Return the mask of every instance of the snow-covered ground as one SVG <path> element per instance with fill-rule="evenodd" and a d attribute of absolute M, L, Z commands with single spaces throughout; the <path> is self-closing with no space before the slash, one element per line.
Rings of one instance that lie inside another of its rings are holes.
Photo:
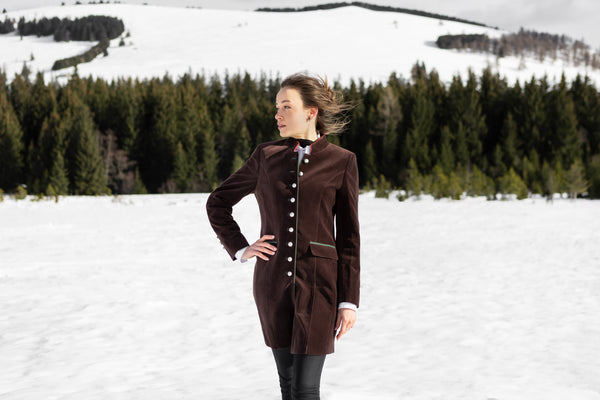
<path fill-rule="evenodd" d="M 356 327 L 338 343 L 335 354 L 327 358 L 322 384 L 322 400 L 600 400 L 600 207 L 599 201 L 537 200 L 487 202 L 480 199 L 453 201 L 374 199 L 371 193 L 360 196 L 362 244 L 362 298 Z M 279 397 L 273 357 L 263 343 L 251 290 L 253 264 L 231 262 L 210 228 L 205 213 L 206 194 L 105 197 L 68 197 L 58 203 L 5 200 L 0 205 L 0 400 L 75 400 L 138 399 L 275 400 Z M 254 199 L 249 196 L 233 212 L 250 240 L 257 238 L 259 220 Z"/>
<path fill-rule="evenodd" d="M 408 79 L 415 62 L 424 62 L 428 69 L 436 69 L 443 81 L 448 82 L 457 74 L 465 77 L 469 68 L 478 74 L 488 66 L 512 82 L 547 75 L 551 82 L 558 81 L 563 71 L 569 81 L 579 74 L 589 74 L 594 82 L 600 82 L 600 71 L 565 65 L 560 61 L 542 63 L 533 59 L 526 59 L 524 68 L 520 68 L 521 60 L 516 57 L 506 57 L 496 62 L 495 56 L 438 49 L 434 42 L 443 34 L 486 33 L 493 38 L 507 32 L 472 25 L 390 12 L 377 12 L 355 7 L 346 7 L 332 10 L 297 13 L 270 13 L 236 10 L 196 9 L 147 5 L 115 4 L 97 5 L 59 6 L 9 11 L 6 15 L 17 20 L 22 16 L 29 20 L 44 17 L 77 17 L 100 14 L 121 18 L 131 36 L 125 39 L 126 46 L 119 47 L 119 39 L 112 40 L 108 57 L 100 57 L 89 63 L 77 66 L 80 76 L 97 76 L 109 79 L 132 76 L 141 78 L 162 77 L 167 73 L 176 78 L 187 72 L 213 74 L 249 72 L 254 77 L 264 73 L 270 76 L 283 76 L 303 70 L 326 75 L 347 84 L 351 78 L 377 82 L 386 81 L 392 71 Z M 15 33 L 0 36 L 0 65 L 10 79 L 23 68 L 24 61 L 34 71 L 44 71 L 47 79 L 57 79 L 63 83 L 72 68 L 54 72 L 50 70 L 55 60 L 80 54 L 93 44 L 80 42 L 54 43 L 51 38 L 21 37 Z"/>

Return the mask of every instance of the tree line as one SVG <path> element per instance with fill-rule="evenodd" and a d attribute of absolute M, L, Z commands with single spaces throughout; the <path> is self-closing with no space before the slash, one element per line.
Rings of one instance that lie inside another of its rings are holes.
<path fill-rule="evenodd" d="M 570 64 L 577 66 L 584 65 L 593 69 L 600 69 L 600 51 L 593 52 L 588 44 L 580 40 L 575 40 L 567 36 L 521 29 L 516 33 L 505 34 L 498 38 L 490 38 L 484 34 L 473 34 L 443 35 L 437 38 L 436 44 L 443 49 L 459 49 L 492 54 L 499 58 L 507 56 L 526 57 L 533 57 L 542 62 L 548 59 L 554 61 L 561 59 Z"/>
<path fill-rule="evenodd" d="M 39 37 L 53 35 L 54 41 L 98 41 L 117 38 L 124 32 L 124 25 L 123 21 L 115 17 L 101 16 L 87 16 L 80 18 L 72 19 L 54 17 L 50 18 L 44 17 L 38 20 L 27 21 L 23 16 L 18 21 L 16 30 L 20 36 L 26 36 L 35 35 Z M 0 23 L 0 34 L 9 33 L 15 31 L 14 20 L 6 18 L 4 22 Z"/>
<path fill-rule="evenodd" d="M 17 75 L 10 83 L 0 73 L 0 188 L 8 193 L 25 184 L 29 193 L 61 194 L 152 193 L 209 191 L 241 165 L 258 143 L 279 139 L 275 124 L 275 96 L 279 88 L 280 78 L 244 75 L 163 77 L 140 81 L 129 78 L 108 82 L 102 79 L 72 77 L 67 84 L 46 83 L 40 73 L 32 81 L 28 75 Z M 448 84 L 441 83 L 437 73 L 418 63 L 407 80 L 392 74 L 386 83 L 365 84 L 361 79 L 343 87 L 338 82 L 334 85 L 354 107 L 349 115 L 351 122 L 344 133 L 328 140 L 357 153 L 361 187 L 381 189 L 402 188 L 409 195 L 431 193 L 438 197 L 458 197 L 464 193 L 495 198 L 497 193 L 513 193 L 523 197 L 531 193 L 547 194 L 566 192 L 600 198 L 600 94 L 588 77 L 578 77 L 569 84 L 564 78 L 551 85 L 545 77 L 511 85 L 487 68 L 478 76 L 471 72 L 465 81 L 457 76 Z"/>
<path fill-rule="evenodd" d="M 387 6 L 355 1 L 356 2 L 344 2 L 328 3 L 311 6 L 307 6 L 299 8 L 286 7 L 282 8 L 273 8 L 265 7 L 256 9 L 255 11 L 262 12 L 301 12 L 323 10 L 329 10 L 343 7 L 354 6 L 376 11 L 389 12 L 394 12 L 431 18 L 442 20 L 464 23 L 479 26 L 488 27 L 487 25 L 480 23 L 459 18 L 423 11 L 411 9 Z"/>

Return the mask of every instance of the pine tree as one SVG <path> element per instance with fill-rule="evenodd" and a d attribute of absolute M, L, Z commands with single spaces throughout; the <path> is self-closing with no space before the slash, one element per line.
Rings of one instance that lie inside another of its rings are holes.
<path fill-rule="evenodd" d="M 448 179 L 446 175 L 443 171 L 439 164 L 436 164 L 432 170 L 431 174 L 432 182 L 431 189 L 431 193 L 435 199 L 440 199 L 445 197 L 449 197 L 448 184 Z"/>
<path fill-rule="evenodd" d="M 489 200 L 495 199 L 495 193 L 496 193 L 493 180 L 487 176 L 475 165 L 472 169 L 472 172 L 470 176 L 471 180 L 467 193 L 472 196 L 485 196 Z"/>
<path fill-rule="evenodd" d="M 377 132 L 382 136 L 383 169 L 384 173 L 389 176 L 395 176 L 397 171 L 396 156 L 398 141 L 398 127 L 402 120 L 402 113 L 398 98 L 392 87 L 387 86 L 382 89 L 377 106 Z"/>
<path fill-rule="evenodd" d="M 533 77 L 530 81 L 525 84 L 523 95 L 521 98 L 521 103 L 518 109 L 518 113 L 517 123 L 520 128 L 519 135 L 523 148 L 529 159 L 531 159 L 531 152 L 535 150 L 537 152 L 541 146 L 541 135 L 546 125 L 546 114 L 544 108 L 544 97 L 546 93 L 546 88 L 547 84 L 543 80 L 538 84 Z"/>
<path fill-rule="evenodd" d="M 373 146 L 371 141 L 369 141 L 366 146 L 363 157 L 363 159 L 360 165 L 361 168 L 362 182 L 370 182 L 377 177 L 377 169 L 375 153 Z"/>
<path fill-rule="evenodd" d="M 586 192 L 589 186 L 589 184 L 585 178 L 584 172 L 584 168 L 582 162 L 578 158 L 571 166 L 567 172 L 565 178 L 566 187 L 571 199 L 577 198 L 577 196 Z"/>
<path fill-rule="evenodd" d="M 547 114 L 548 118 L 548 129 L 544 136 L 548 139 L 543 142 L 545 158 L 553 162 L 560 158 L 565 165 L 571 165 L 576 159 L 580 159 L 582 155 L 581 146 L 577 126 L 577 119 L 575 111 L 575 107 L 570 95 L 568 94 L 564 74 L 559 84 L 550 95 L 548 110 Z"/>
<path fill-rule="evenodd" d="M 110 93 L 110 98 L 107 110 L 107 118 L 109 119 L 106 124 L 114 131 L 118 139 L 119 148 L 121 148 L 129 154 L 133 153 L 139 129 L 138 121 L 139 111 L 141 107 L 141 99 L 140 88 L 143 85 L 136 83 L 135 87 L 130 78 L 126 80 L 119 80 L 114 89 Z"/>
<path fill-rule="evenodd" d="M 14 189 L 18 184 L 22 182 L 23 158 L 23 153 L 22 132 L 19 123 L 12 106 L 9 102 L 4 92 L 0 90 L 0 189 L 7 191 Z"/>
<path fill-rule="evenodd" d="M 238 170 L 244 164 L 245 160 L 249 157 L 250 153 L 250 138 L 248 130 L 243 123 L 237 138 L 237 142 L 234 148 L 234 157 L 232 161 L 231 172 L 232 173 Z"/>
<path fill-rule="evenodd" d="M 174 164 L 172 178 L 180 192 L 185 192 L 187 191 L 190 179 L 189 167 L 186 153 L 183 148 L 181 142 L 178 142 L 176 152 L 175 151 Z"/>
<path fill-rule="evenodd" d="M 190 80 L 185 80 L 177 87 L 178 98 L 179 102 L 178 107 L 178 121 L 179 125 L 177 135 L 185 154 L 185 159 L 186 163 L 185 170 L 187 182 L 183 190 L 180 186 L 180 190 L 189 191 L 198 190 L 200 185 L 198 173 L 197 140 L 200 130 L 200 119 L 198 111 L 198 100 Z M 176 151 L 174 169 L 181 168 L 176 165 L 178 155 Z"/>
<path fill-rule="evenodd" d="M 204 190 L 212 191 L 218 186 L 218 171 L 219 159 L 216 148 L 215 141 L 215 134 L 212 123 L 209 117 L 206 106 L 205 104 L 201 104 L 199 108 L 200 134 L 201 134 L 198 147 L 200 148 L 199 152 L 202 172 L 202 186 Z"/>
<path fill-rule="evenodd" d="M 589 193 L 590 197 L 596 199 L 600 198 L 600 154 L 595 154 L 591 159 L 588 167 L 587 174 L 589 185 Z"/>
<path fill-rule="evenodd" d="M 47 189 L 50 184 L 55 194 L 60 195 L 64 195 L 68 194 L 69 181 L 65 163 L 66 141 L 66 130 L 56 110 L 55 110 L 43 121 L 38 148 L 40 153 L 40 158 L 41 164 L 39 168 L 42 172 L 40 178 L 39 191 L 48 193 Z"/>
<path fill-rule="evenodd" d="M 448 197 L 455 200 L 460 200 L 463 190 L 461 185 L 460 180 L 455 172 L 451 171 L 448 176 L 447 189 Z"/>
<path fill-rule="evenodd" d="M 505 199 L 506 199 L 509 194 L 515 194 L 518 199 L 523 199 L 527 198 L 528 194 L 527 187 L 521 178 L 515 173 L 514 169 L 510 168 L 508 173 L 501 177 L 499 181 L 500 191 Z"/>
<path fill-rule="evenodd" d="M 479 96 L 476 89 L 477 85 L 474 75 L 470 72 L 467 84 L 463 85 L 462 81 L 459 76 L 456 76 L 451 83 L 448 96 L 449 100 L 447 111 L 451 122 L 450 128 L 456 132 L 456 137 L 458 142 L 456 146 L 460 145 L 466 147 L 467 159 L 462 155 L 457 154 L 457 162 L 467 166 L 473 163 L 481 166 L 483 150 L 483 143 L 487 130 L 483 116 L 481 114 L 481 107 L 479 103 Z M 461 149 L 460 152 L 465 151 Z"/>
<path fill-rule="evenodd" d="M 55 93 L 52 86 L 45 83 L 43 73 L 38 72 L 34 83 L 31 88 L 31 95 L 27 115 L 27 120 L 26 127 L 28 134 L 26 141 L 28 144 L 32 141 L 37 144 L 42 125 L 45 119 L 55 110 L 57 105 Z"/>
<path fill-rule="evenodd" d="M 453 171 L 455 167 L 454 156 L 451 143 L 452 139 L 452 135 L 448 126 L 444 126 L 441 131 L 440 154 L 440 159 L 439 163 L 444 173 L 448 174 Z"/>
<path fill-rule="evenodd" d="M 504 120 L 500 134 L 502 143 L 501 147 L 503 155 L 503 162 L 507 168 L 515 167 L 519 163 L 517 147 L 518 149 L 517 127 L 516 123 L 511 112 L 509 112 Z"/>
<path fill-rule="evenodd" d="M 173 163 L 176 149 L 177 131 L 177 120 L 174 88 L 172 84 L 165 84 L 155 79 L 149 82 L 144 98 L 141 117 L 141 127 L 137 136 L 135 153 L 142 179 L 150 192 L 169 192 L 171 188 L 166 182 L 171 176 L 173 169 Z"/>
<path fill-rule="evenodd" d="M 423 84 L 417 84 L 414 94 L 415 98 L 410 120 L 410 127 L 407 134 L 405 146 L 406 155 L 406 159 L 414 159 L 418 167 L 422 170 L 427 171 L 431 166 L 431 162 L 429 142 L 433 129 L 433 123 L 435 116 L 435 111 L 434 106 L 430 99 L 428 98 Z"/>
<path fill-rule="evenodd" d="M 483 144 L 483 148 L 484 154 L 489 154 L 501 140 L 501 131 L 503 127 L 505 116 L 507 113 L 507 103 L 505 99 L 507 95 L 507 84 L 506 80 L 500 78 L 498 74 L 494 74 L 490 68 L 485 68 L 480 78 L 479 101 L 481 105 L 481 112 L 485 117 L 485 121 L 488 133 L 487 138 Z"/>
<path fill-rule="evenodd" d="M 408 195 L 412 196 L 419 197 L 423 191 L 424 187 L 423 176 L 420 174 L 415 161 L 412 158 L 409 162 L 409 167 L 407 171 L 407 176 L 406 180 L 405 185 Z"/>
<path fill-rule="evenodd" d="M 461 165 L 468 166 L 471 164 L 470 161 L 465 131 L 461 121 L 460 123 L 459 121 L 456 133 L 456 138 L 454 142 L 454 151 L 456 163 Z"/>
<path fill-rule="evenodd" d="M 217 146 L 219 150 L 221 164 L 219 167 L 220 175 L 223 179 L 230 175 L 233 168 L 233 161 L 236 154 L 241 158 L 240 154 L 236 150 L 235 148 L 238 138 L 241 119 L 241 113 L 239 107 L 239 103 L 234 102 L 234 106 L 236 110 L 232 109 L 229 105 L 224 105 L 222 112 L 222 118 L 217 126 Z"/>
<path fill-rule="evenodd" d="M 500 144 L 497 144 L 494 149 L 492 163 L 492 177 L 497 177 L 506 174 L 506 167 L 503 162 L 503 153 L 501 149 Z"/>
<path fill-rule="evenodd" d="M 88 107 L 81 101 L 77 95 L 72 94 L 70 103 L 64 113 L 68 122 L 66 127 L 68 144 L 67 151 L 67 168 L 69 172 L 71 192 L 80 195 L 98 195 L 107 193 L 106 180 L 103 164 L 99 148 L 98 137 L 91 114 Z"/>
<path fill-rule="evenodd" d="M 148 192 L 143 182 L 142 181 L 138 168 L 135 169 L 134 178 L 134 191 L 132 191 L 136 194 L 148 194 Z"/>
<path fill-rule="evenodd" d="M 86 90 L 87 94 L 85 101 L 89 108 L 93 116 L 95 125 L 103 132 L 111 128 L 110 124 L 111 120 L 109 113 L 111 112 L 110 103 L 111 95 L 108 84 L 102 79 L 93 79 L 91 77 L 85 81 L 87 88 Z"/>
<path fill-rule="evenodd" d="M 66 195 L 68 194 L 69 186 L 68 174 L 65 166 L 65 162 L 63 156 L 61 152 L 56 152 L 53 162 L 49 171 L 47 182 L 48 182 L 48 186 L 46 188 L 46 193 L 51 196 Z"/>
<path fill-rule="evenodd" d="M 583 155 L 585 161 L 594 155 L 600 153 L 600 94 L 588 76 L 584 78 L 578 75 L 574 81 L 569 92 L 572 97 L 575 108 L 576 118 L 578 122 L 579 132 L 585 151 Z"/>

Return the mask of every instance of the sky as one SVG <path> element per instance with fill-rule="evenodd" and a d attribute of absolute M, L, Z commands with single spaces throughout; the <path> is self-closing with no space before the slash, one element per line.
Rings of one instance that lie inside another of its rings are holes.
<path fill-rule="evenodd" d="M 600 50 L 600 26 L 597 22 L 597 17 L 600 13 L 600 1 L 594 0 L 531 0 L 515 7 L 515 0 L 489 0 L 485 1 L 473 0 L 362 0 L 371 3 L 422 10 L 471 20 L 513 31 L 523 28 L 559 34 L 565 34 L 576 39 L 582 39 L 596 50 Z M 337 2 L 341 0 L 183 0 L 121 0 L 122 3 L 134 4 L 139 3 L 224 9 L 240 9 L 251 10 L 261 7 L 300 7 L 308 5 Z M 69 5 L 76 0 L 0 0 L 0 7 L 10 10 L 35 7 L 42 5 L 56 5 L 64 1 Z"/>

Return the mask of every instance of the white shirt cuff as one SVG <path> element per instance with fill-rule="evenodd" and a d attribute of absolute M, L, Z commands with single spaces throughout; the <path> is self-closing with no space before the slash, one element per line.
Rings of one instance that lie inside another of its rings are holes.
<path fill-rule="evenodd" d="M 348 302 L 341 302 L 338 307 L 338 309 L 340 309 L 345 308 L 350 309 L 356 312 L 357 311 L 357 307 L 355 304 Z"/>
<path fill-rule="evenodd" d="M 236 259 L 240 260 L 241 263 L 244 263 L 248 261 L 249 260 L 244 260 L 243 261 L 242 256 L 244 252 L 249 246 L 247 246 L 237 251 L 235 254 Z"/>

